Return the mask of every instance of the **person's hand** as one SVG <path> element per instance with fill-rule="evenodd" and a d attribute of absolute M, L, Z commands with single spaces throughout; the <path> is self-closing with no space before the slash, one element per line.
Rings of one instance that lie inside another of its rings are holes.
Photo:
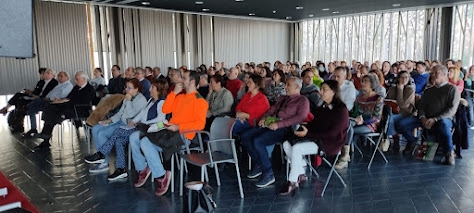
<path fill-rule="evenodd" d="M 212 113 L 209 109 L 206 114 L 207 119 L 208 118 L 212 116 Z"/>
<path fill-rule="evenodd" d="M 431 129 L 431 127 L 437 122 L 432 118 L 428 119 L 427 119 L 424 124 L 424 127 L 427 129 Z"/>
<path fill-rule="evenodd" d="M 132 97 L 133 96 L 127 93 L 125 96 L 126 101 L 127 100 L 131 100 Z"/>
<path fill-rule="evenodd" d="M 261 119 L 258 124 L 258 126 L 263 127 L 265 126 L 265 119 Z"/>
<path fill-rule="evenodd" d="M 355 120 L 357 125 L 362 125 L 364 121 L 363 117 L 360 115 L 358 116 L 357 116 Z"/>
<path fill-rule="evenodd" d="M 241 112 L 237 112 L 236 115 L 236 119 L 237 119 L 242 123 L 244 123 L 245 119 L 246 121 L 245 114 L 247 113 Z"/>
<path fill-rule="evenodd" d="M 176 83 L 173 91 L 175 94 L 179 94 L 183 89 L 183 83 L 177 83 L 177 85 Z"/>
<path fill-rule="evenodd" d="M 179 126 L 175 124 L 172 124 L 168 126 L 167 129 L 174 132 L 179 131 Z"/>
<path fill-rule="evenodd" d="M 404 87 L 405 86 L 401 83 L 398 83 L 397 85 L 397 89 L 403 89 Z"/>
<path fill-rule="evenodd" d="M 136 123 L 133 121 L 129 121 L 128 126 L 132 126 L 130 127 L 135 126 Z"/>
<path fill-rule="evenodd" d="M 30 90 L 28 89 L 27 88 L 26 90 L 25 88 L 24 93 L 30 96 L 34 93 Z"/>
<path fill-rule="evenodd" d="M 299 131 L 294 131 L 294 134 L 299 137 L 303 137 L 307 135 L 308 131 L 308 130 L 305 126 L 301 126 L 303 130 Z"/>
<path fill-rule="evenodd" d="M 108 120 L 104 120 L 99 122 L 102 126 L 105 126 L 110 124 L 111 122 L 111 121 L 109 118 Z"/>
<path fill-rule="evenodd" d="M 268 128 L 275 131 L 276 130 L 278 129 L 278 126 L 276 122 L 272 123 L 271 123 Z"/>

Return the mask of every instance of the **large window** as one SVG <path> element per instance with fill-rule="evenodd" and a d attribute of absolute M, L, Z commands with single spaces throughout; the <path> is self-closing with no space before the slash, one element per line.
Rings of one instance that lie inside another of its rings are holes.
<path fill-rule="evenodd" d="M 453 59 L 458 60 L 463 60 L 463 67 L 469 66 L 474 64 L 474 57 L 473 59 L 474 51 L 474 30 L 473 26 L 474 22 L 474 4 L 466 4 L 462 5 L 458 5 L 453 8 L 453 17 L 451 55 Z"/>
<path fill-rule="evenodd" d="M 331 18 L 300 22 L 300 29 L 301 37 L 300 60 L 303 63 L 309 60 L 313 62 L 319 60 L 326 61 L 342 60 L 349 61 L 353 60 L 373 62 L 377 60 L 383 61 L 387 60 L 391 62 L 410 59 L 414 60 L 435 59 L 428 56 L 425 51 L 425 34 L 428 28 L 427 25 L 429 18 L 426 11 L 430 10 L 421 9 L 417 10 L 383 13 Z"/>

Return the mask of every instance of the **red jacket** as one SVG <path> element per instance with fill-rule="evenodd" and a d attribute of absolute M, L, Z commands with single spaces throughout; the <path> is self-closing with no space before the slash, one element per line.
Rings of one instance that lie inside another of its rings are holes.
<path fill-rule="evenodd" d="M 270 107 L 267 97 L 261 92 L 257 93 L 254 97 L 251 97 L 251 92 L 247 92 L 242 98 L 238 105 L 236 107 L 235 111 L 238 112 L 244 112 L 249 114 L 250 116 L 248 120 L 251 126 L 255 126 L 254 125 L 258 120 Z"/>
<path fill-rule="evenodd" d="M 227 80 L 226 85 L 226 89 L 228 89 L 232 94 L 234 99 L 236 99 L 238 91 L 239 91 L 243 83 L 242 81 L 237 78 L 233 80 Z"/>

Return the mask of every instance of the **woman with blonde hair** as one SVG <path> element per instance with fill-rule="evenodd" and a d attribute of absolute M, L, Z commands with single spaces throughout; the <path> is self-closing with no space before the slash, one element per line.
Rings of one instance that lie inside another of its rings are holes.
<path fill-rule="evenodd" d="M 313 78 L 313 83 L 319 87 L 317 88 L 320 88 L 322 83 L 325 81 L 320 77 L 318 68 L 314 66 L 310 68 L 312 69 L 311 70 L 314 75 Z"/>
<path fill-rule="evenodd" d="M 453 84 L 454 85 L 458 88 L 459 92 L 462 93 L 464 89 L 464 80 L 461 79 L 460 73 L 460 69 L 459 69 L 455 67 L 450 67 L 448 70 L 448 75 L 449 83 Z"/>

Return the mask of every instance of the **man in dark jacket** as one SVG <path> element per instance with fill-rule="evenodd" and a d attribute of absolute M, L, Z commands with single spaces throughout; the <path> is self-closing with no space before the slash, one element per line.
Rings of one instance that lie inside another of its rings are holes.
<path fill-rule="evenodd" d="M 8 102 L 7 106 L 6 106 L 0 110 L 0 113 L 5 115 L 8 111 L 11 106 L 15 106 L 15 108 L 21 110 L 25 110 L 26 105 L 34 99 L 39 97 L 44 98 L 59 82 L 55 79 L 55 71 L 51 69 L 40 68 L 39 72 L 40 76 L 40 81 L 38 81 L 34 90 L 33 91 L 25 89 L 23 93 L 16 93 Z"/>
<path fill-rule="evenodd" d="M 75 106 L 80 105 L 90 105 L 92 101 L 95 96 L 95 91 L 93 87 L 88 83 L 88 75 L 83 71 L 78 71 L 75 75 L 76 86 L 72 90 L 68 97 L 64 99 L 55 100 L 45 108 L 42 119 L 45 121 L 44 125 L 41 135 L 39 133 L 37 137 L 44 139 L 44 140 L 40 145 L 35 148 L 36 150 L 50 147 L 49 141 L 52 136 L 52 132 L 55 125 L 61 123 L 65 119 L 80 117 L 84 117 L 88 116 L 90 108 L 86 107 L 75 108 Z"/>

